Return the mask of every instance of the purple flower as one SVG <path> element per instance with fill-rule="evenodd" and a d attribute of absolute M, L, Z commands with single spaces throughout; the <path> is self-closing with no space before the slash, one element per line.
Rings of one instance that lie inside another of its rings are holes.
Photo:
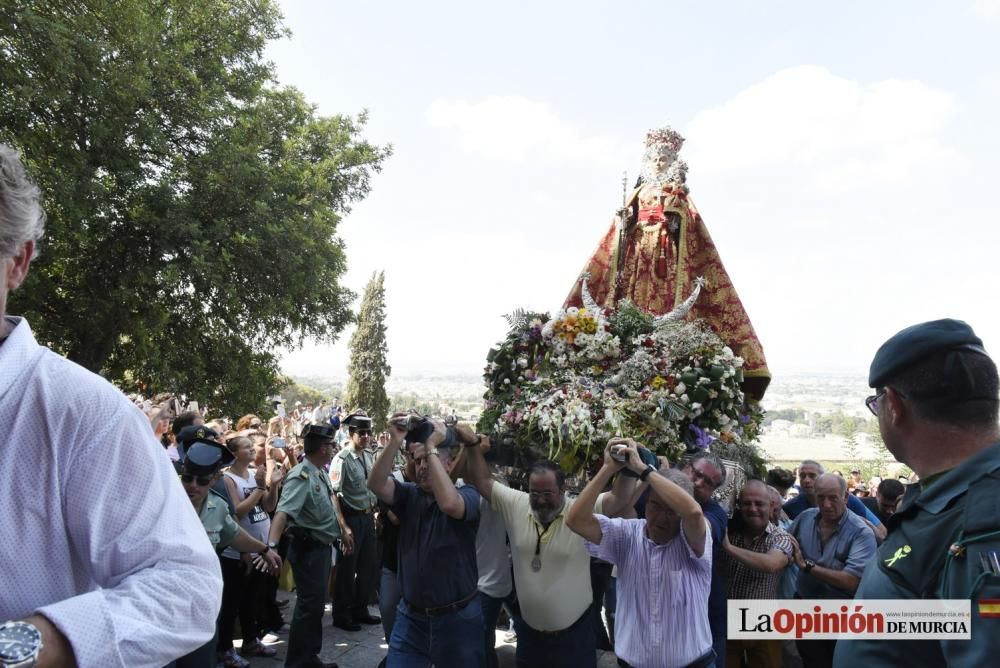
<path fill-rule="evenodd" d="M 750 415 L 748 414 L 741 414 L 739 418 L 739 420 L 740 424 L 744 425 L 749 423 L 750 421 Z"/>
<path fill-rule="evenodd" d="M 693 436 L 693 440 L 691 440 L 691 444 L 702 449 L 708 449 L 709 445 L 714 442 L 715 438 L 706 433 L 703 429 L 694 424 L 689 424 L 689 430 Z"/>

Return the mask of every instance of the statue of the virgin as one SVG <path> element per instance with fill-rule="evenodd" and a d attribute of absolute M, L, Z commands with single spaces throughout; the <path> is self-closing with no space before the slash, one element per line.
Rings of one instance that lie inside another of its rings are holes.
<path fill-rule="evenodd" d="M 589 276 L 589 290 L 597 304 L 609 308 L 626 298 L 640 308 L 656 315 L 666 314 L 682 303 L 694 290 L 698 277 L 704 277 L 705 285 L 699 297 L 687 315 L 688 319 L 702 318 L 744 361 L 744 391 L 754 398 L 761 398 L 770 380 L 763 349 L 704 223 L 690 198 L 686 180 L 687 164 L 677 157 L 685 138 L 669 127 L 647 132 L 639 184 L 627 198 L 584 269 Z M 576 283 L 566 302 L 565 306 L 581 306 L 580 284 Z"/>

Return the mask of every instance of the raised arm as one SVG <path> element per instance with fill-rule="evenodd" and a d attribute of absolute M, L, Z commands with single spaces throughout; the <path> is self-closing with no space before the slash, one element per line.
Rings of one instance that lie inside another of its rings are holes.
<path fill-rule="evenodd" d="M 468 479 L 488 502 L 492 500 L 493 480 L 489 467 L 484 458 L 484 454 L 491 446 L 489 437 L 481 435 L 476 436 L 468 425 L 460 424 L 456 426 L 456 435 L 462 443 L 466 445 L 465 450 L 466 455 Z"/>
<path fill-rule="evenodd" d="M 565 521 L 567 526 L 573 531 L 595 545 L 600 545 L 603 538 L 600 524 L 593 514 L 593 509 L 599 494 L 611 478 L 623 465 L 613 459 L 610 455 L 611 446 L 619 443 L 621 439 L 611 439 L 605 449 L 605 457 L 603 466 L 593 478 L 588 483 L 568 512 Z M 605 497 L 605 505 L 608 497 Z"/>
<path fill-rule="evenodd" d="M 367 486 L 379 499 L 388 504 L 392 503 L 395 490 L 395 479 L 391 476 L 396 454 L 402 445 L 406 433 L 404 428 L 398 423 L 397 418 L 405 418 L 406 415 L 397 413 L 390 418 L 388 425 L 390 436 L 389 442 L 379 455 L 374 464 L 368 478 Z"/>
<path fill-rule="evenodd" d="M 704 552 L 707 529 L 704 515 L 700 506 L 691 494 L 664 476 L 654 473 L 646 477 L 651 490 L 680 517 L 682 529 L 687 541 L 694 553 L 700 557 Z M 626 449 L 628 456 L 628 467 L 634 472 L 641 475 L 647 470 L 647 465 L 641 460 L 636 449 L 631 447 Z"/>
<path fill-rule="evenodd" d="M 457 519 L 464 519 L 466 510 L 465 500 L 455 487 L 440 457 L 437 447 L 444 440 L 446 433 L 444 424 L 435 419 L 434 424 L 435 428 L 425 445 L 429 480 L 435 500 L 441 511 L 450 517 Z"/>

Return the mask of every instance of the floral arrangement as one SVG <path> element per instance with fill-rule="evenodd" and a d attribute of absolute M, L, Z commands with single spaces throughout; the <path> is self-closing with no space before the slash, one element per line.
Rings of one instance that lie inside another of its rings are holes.
<path fill-rule="evenodd" d="M 485 407 L 477 428 L 532 454 L 530 458 L 544 457 L 559 462 L 565 471 L 578 471 L 603 457 L 604 444 L 613 436 L 631 437 L 671 461 L 692 450 L 720 447 L 730 454 L 746 448 L 748 461 L 757 459 L 752 443 L 759 435 L 762 413 L 756 402 L 747 402 L 741 389 L 743 360 L 701 321 L 685 321 L 675 313 L 657 318 L 622 300 L 614 310 L 601 309 L 589 298 L 584 277 L 584 307 L 563 309 L 555 315 L 519 311 L 507 318 L 511 327 L 506 339 L 490 350 L 487 357 Z M 697 291 L 686 303 L 688 309 L 697 297 Z"/>

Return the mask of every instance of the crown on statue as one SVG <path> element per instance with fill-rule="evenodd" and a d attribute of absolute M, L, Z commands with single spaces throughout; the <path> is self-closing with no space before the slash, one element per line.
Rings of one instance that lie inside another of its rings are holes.
<path fill-rule="evenodd" d="M 645 143 L 647 148 L 666 148 L 675 154 L 679 152 L 684 142 L 684 137 L 674 130 L 669 125 L 662 128 L 650 130 L 647 133 Z"/>

